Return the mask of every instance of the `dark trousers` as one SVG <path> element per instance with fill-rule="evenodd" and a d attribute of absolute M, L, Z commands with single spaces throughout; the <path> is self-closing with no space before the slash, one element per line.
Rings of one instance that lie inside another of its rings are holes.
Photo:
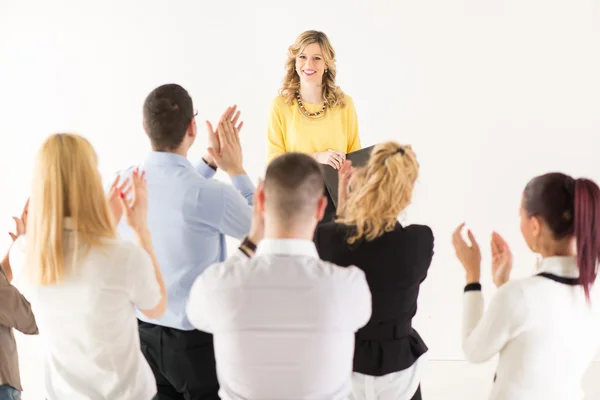
<path fill-rule="evenodd" d="M 142 321 L 138 321 L 142 352 L 150 365 L 156 379 L 158 393 L 155 400 L 219 400 L 218 392 L 219 386 L 217 378 L 212 335 L 198 330 L 186 331 L 150 324 Z"/>

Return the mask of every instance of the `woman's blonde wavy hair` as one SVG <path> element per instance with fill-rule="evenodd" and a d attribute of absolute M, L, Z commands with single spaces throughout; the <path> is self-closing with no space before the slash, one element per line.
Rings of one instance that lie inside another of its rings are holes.
<path fill-rule="evenodd" d="M 76 259 L 76 254 L 81 248 L 101 245 L 102 238 L 116 238 L 116 229 L 103 188 L 100 174 L 97 167 L 97 155 L 88 140 L 76 134 L 54 134 L 45 141 L 38 153 L 35 163 L 29 207 L 26 233 L 27 239 L 27 259 L 28 271 L 32 281 L 44 285 L 60 283 L 65 275 L 65 260 L 71 251 L 73 263 Z M 67 235 L 67 228 L 75 234 Z M 70 224 L 66 223 L 65 218 L 70 218 Z"/>
<path fill-rule="evenodd" d="M 352 190 L 338 220 L 342 224 L 354 227 L 354 232 L 348 237 L 348 243 L 353 244 L 362 239 L 370 241 L 394 229 L 398 216 L 411 202 L 414 185 L 418 177 L 419 165 L 415 154 L 410 145 L 403 146 L 391 141 L 374 146 L 368 165 L 356 170 L 351 182 Z"/>
<path fill-rule="evenodd" d="M 345 106 L 344 95 L 340 87 L 335 84 L 336 73 L 335 52 L 328 38 L 325 33 L 313 30 L 309 30 L 304 32 L 298 36 L 294 44 L 288 48 L 288 58 L 286 64 L 286 73 L 279 91 L 280 96 L 284 97 L 288 104 L 292 104 L 295 99 L 295 93 L 300 90 L 300 78 L 296 70 L 296 59 L 308 45 L 315 43 L 320 44 L 327 70 L 323 76 L 322 89 L 323 87 L 323 98 L 328 107 Z"/>

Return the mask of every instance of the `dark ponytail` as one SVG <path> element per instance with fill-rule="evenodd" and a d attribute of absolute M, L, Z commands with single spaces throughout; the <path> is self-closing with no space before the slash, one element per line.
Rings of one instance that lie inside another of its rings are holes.
<path fill-rule="evenodd" d="M 561 173 L 549 173 L 532 179 L 527 185 L 524 191 L 524 208 L 528 215 L 542 218 L 549 228 L 557 241 L 571 236 L 575 236 L 577 247 L 577 263 L 579 271 L 579 283 L 583 286 L 586 297 L 589 301 L 590 287 L 594 284 L 597 274 L 597 268 L 600 255 L 600 189 L 593 181 L 586 179 L 576 179 Z"/>
<path fill-rule="evenodd" d="M 577 245 L 577 263 L 579 270 L 580 282 L 584 289 L 586 296 L 589 300 L 590 288 L 596 280 L 598 261 L 600 254 L 600 189 L 593 181 L 586 179 L 579 179 L 575 181 L 574 208 L 575 213 L 574 222 L 574 233 Z"/>

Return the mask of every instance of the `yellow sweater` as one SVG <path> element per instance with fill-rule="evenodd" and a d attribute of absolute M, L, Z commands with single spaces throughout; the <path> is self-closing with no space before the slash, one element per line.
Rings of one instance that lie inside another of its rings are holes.
<path fill-rule="evenodd" d="M 288 152 L 312 153 L 326 151 L 330 149 L 345 153 L 349 153 L 361 149 L 361 145 L 359 137 L 357 115 L 351 96 L 345 95 L 345 107 L 326 108 L 323 119 L 309 119 L 302 114 L 295 99 L 291 105 L 286 103 L 283 97 L 279 96 L 272 101 L 269 115 L 267 149 L 267 158 L 268 162 L 279 155 Z M 308 112 L 316 112 L 322 107 L 318 105 L 303 103 Z"/>

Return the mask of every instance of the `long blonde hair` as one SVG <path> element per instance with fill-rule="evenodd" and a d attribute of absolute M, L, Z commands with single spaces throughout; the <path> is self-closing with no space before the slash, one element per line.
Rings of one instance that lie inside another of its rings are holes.
<path fill-rule="evenodd" d="M 27 224 L 27 263 L 32 281 L 44 285 L 60 283 L 65 275 L 65 266 L 66 252 L 72 250 L 76 252 L 82 245 L 99 246 L 103 238 L 116 238 L 115 226 L 103 188 L 100 174 L 97 168 L 97 156 L 91 144 L 83 137 L 73 134 L 54 134 L 45 141 L 37 155 L 34 169 Z M 74 233 L 74 247 L 67 246 L 65 218 L 70 218 L 70 228 Z"/>
<path fill-rule="evenodd" d="M 319 44 L 323 53 L 324 60 L 328 71 L 324 73 L 322 85 L 323 89 L 323 98 L 329 107 L 345 107 L 344 95 L 340 87 L 335 84 L 336 73 L 335 52 L 327 36 L 323 32 L 312 30 L 304 32 L 298 36 L 295 42 L 288 50 L 288 58 L 286 62 L 286 73 L 279 91 L 280 96 L 284 97 L 288 104 L 292 104 L 295 98 L 295 93 L 300 90 L 300 78 L 295 68 L 296 62 L 296 57 L 309 45 L 315 43 Z"/>
<path fill-rule="evenodd" d="M 358 168 L 352 180 L 352 187 L 357 188 L 351 192 L 338 221 L 355 229 L 348 239 L 348 244 L 353 244 L 362 239 L 370 241 L 394 229 L 399 215 L 411 202 L 414 184 L 418 176 L 419 165 L 415 154 L 410 145 L 403 146 L 391 141 L 374 146 L 368 165 Z"/>

